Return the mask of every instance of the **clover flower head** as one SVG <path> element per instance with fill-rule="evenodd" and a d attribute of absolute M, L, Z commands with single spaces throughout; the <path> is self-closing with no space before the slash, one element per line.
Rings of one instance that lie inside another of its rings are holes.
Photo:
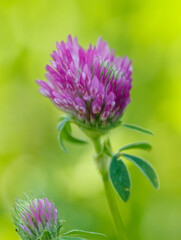
<path fill-rule="evenodd" d="M 100 37 L 97 42 L 97 45 L 92 47 L 91 45 L 86 49 L 82 48 L 78 43 L 77 38 L 72 39 L 70 35 L 69 35 L 66 42 L 56 43 L 57 50 L 53 51 L 51 65 L 46 66 L 47 73 L 46 74 L 47 82 L 38 79 L 37 82 L 40 86 L 40 93 L 51 100 L 57 107 L 63 111 L 68 113 L 77 123 L 92 127 L 105 128 L 116 122 L 121 116 L 125 108 L 130 103 L 130 93 L 132 78 L 131 79 L 132 71 L 132 61 L 129 61 L 127 56 L 122 57 L 124 58 L 116 57 L 115 58 L 114 49 L 111 51 L 107 43 Z"/>
<path fill-rule="evenodd" d="M 16 200 L 14 207 L 12 211 L 12 215 L 16 230 L 21 238 L 24 240 L 29 240 L 48 239 L 46 240 L 52 239 L 57 237 L 59 232 L 62 225 L 62 224 L 58 216 L 57 211 L 53 202 L 49 202 L 48 198 L 44 198 L 46 199 L 35 199 L 32 201 L 28 199 L 25 201 L 20 199 Z"/>

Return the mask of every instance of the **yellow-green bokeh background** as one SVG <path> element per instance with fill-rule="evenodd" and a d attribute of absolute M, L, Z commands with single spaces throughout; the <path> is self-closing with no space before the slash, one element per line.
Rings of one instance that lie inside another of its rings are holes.
<path fill-rule="evenodd" d="M 136 152 L 146 158 L 155 166 L 160 177 L 161 187 L 159 191 L 154 191 L 143 175 L 134 166 L 129 165 L 132 178 L 132 193 L 129 202 L 125 204 L 120 201 L 122 215 L 128 231 L 134 240 L 181 240 L 181 73 L 181 1 L 154 0 L 150 1 L 140 0 L 120 0 L 114 1 L 102 0 L 69 0 L 65 1 L 57 0 L 34 0 L 28 1 L 18 0 L 6 1 L 0 0 L 0 239 L 6 240 L 13 239 L 19 239 L 11 222 L 10 211 L 16 196 L 21 197 L 23 192 L 42 192 L 54 200 L 65 222 L 64 229 L 75 228 L 106 233 L 111 240 L 115 239 L 112 221 L 104 194 L 102 183 L 92 159 L 93 148 L 90 143 L 84 147 L 67 144 L 70 154 L 66 155 L 60 150 L 57 140 L 57 120 L 61 113 L 47 100 L 38 93 L 38 87 L 35 83 L 35 78 L 44 79 L 45 72 L 44 68 L 50 59 L 50 53 L 55 47 L 55 42 L 65 40 L 69 33 L 78 37 L 80 43 L 85 47 L 90 43 L 95 44 L 97 39 L 100 35 L 109 43 L 111 48 L 116 48 L 116 54 L 122 56 L 126 54 L 133 59 L 134 72 L 133 77 L 132 101 L 128 108 L 124 117 L 125 122 L 134 123 L 152 129 L 155 133 L 155 137 L 149 137 L 120 127 L 112 131 L 111 138 L 115 150 L 120 146 L 132 141 L 147 140 L 151 141 L 154 147 L 151 153 Z M 76 128 L 75 134 L 84 137 Z"/>

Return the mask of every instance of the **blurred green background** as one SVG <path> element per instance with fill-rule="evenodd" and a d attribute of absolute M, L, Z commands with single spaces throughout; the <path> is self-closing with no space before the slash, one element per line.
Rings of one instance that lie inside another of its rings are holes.
<path fill-rule="evenodd" d="M 35 79 L 44 79 L 45 65 L 50 61 L 50 54 L 55 47 L 55 41 L 66 40 L 68 33 L 78 37 L 79 43 L 85 47 L 90 43 L 95 44 L 100 35 L 109 43 L 111 48 L 116 48 L 116 55 L 127 55 L 133 59 L 134 72 L 133 77 L 132 101 L 123 118 L 124 122 L 137 124 L 155 131 L 155 136 L 151 137 L 119 127 L 111 132 L 111 139 L 115 150 L 122 145 L 134 141 L 146 140 L 151 141 L 154 147 L 150 153 L 136 152 L 141 156 L 147 158 L 156 168 L 160 178 L 161 186 L 160 191 L 154 191 L 149 183 L 141 173 L 134 166 L 129 165 L 132 178 L 132 191 L 130 200 L 126 204 L 120 201 L 120 207 L 127 230 L 134 240 L 181 240 L 181 89 L 181 1 L 154 0 L 150 1 L 138 0 L 115 0 L 89 0 L 85 1 L 35 0 L 28 1 L 18 0 L 6 1 L 0 0 L 0 239 L 6 240 L 13 239 L 19 239 L 11 222 L 10 211 L 16 196 L 22 197 L 24 192 L 42 192 L 55 202 L 65 223 L 64 230 L 75 228 L 106 233 L 111 240 L 115 239 L 114 227 L 105 197 L 101 180 L 92 157 L 94 153 L 91 143 L 84 147 L 67 144 L 70 153 L 66 155 L 60 150 L 57 140 L 57 120 L 61 113 L 46 99 L 39 94 Z M 85 137 L 76 127 L 75 134 Z"/>

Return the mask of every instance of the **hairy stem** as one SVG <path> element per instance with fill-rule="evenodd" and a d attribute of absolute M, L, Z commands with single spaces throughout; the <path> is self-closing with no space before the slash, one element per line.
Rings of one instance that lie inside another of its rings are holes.
<path fill-rule="evenodd" d="M 99 138 L 96 138 L 92 139 L 96 152 L 97 156 L 96 157 L 96 162 L 99 170 L 101 174 L 104 185 L 105 190 L 107 199 L 112 216 L 119 235 L 119 239 L 123 240 L 127 240 L 128 239 L 126 233 L 122 219 L 120 215 L 119 208 L 118 208 L 114 193 L 114 190 L 111 184 L 109 177 L 108 169 L 109 163 L 109 157 L 105 155 L 103 151 L 103 147 L 101 143 Z"/>

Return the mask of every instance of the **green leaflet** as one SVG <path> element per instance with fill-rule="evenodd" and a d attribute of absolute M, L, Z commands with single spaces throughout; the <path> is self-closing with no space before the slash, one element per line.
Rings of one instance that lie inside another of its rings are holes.
<path fill-rule="evenodd" d="M 64 140 L 74 143 L 82 144 L 86 144 L 87 142 L 84 141 L 76 138 L 72 136 L 71 132 L 70 117 L 64 117 L 66 118 L 62 118 L 60 123 L 58 125 L 58 127 L 57 127 L 59 131 L 58 136 L 58 140 L 60 144 L 61 149 L 66 153 L 68 153 L 68 151 L 65 146 L 63 142 L 63 140 Z"/>
<path fill-rule="evenodd" d="M 128 170 L 124 162 L 120 159 L 118 159 L 118 155 L 115 155 L 112 159 L 110 166 L 110 178 L 114 187 L 116 191 L 122 199 L 122 200 L 126 202 L 130 196 L 131 182 Z"/>
<path fill-rule="evenodd" d="M 132 130 L 138 131 L 142 133 L 150 135 L 154 135 L 155 134 L 151 131 L 136 125 L 128 124 L 122 124 L 122 126 L 126 127 Z"/>
<path fill-rule="evenodd" d="M 138 149 L 147 150 L 151 150 L 152 147 L 151 144 L 150 144 L 147 142 L 135 142 L 137 143 L 132 143 L 124 146 L 119 149 L 119 152 L 131 149 Z"/>
<path fill-rule="evenodd" d="M 152 166 L 147 162 L 139 157 L 128 154 L 122 153 L 121 155 L 127 159 L 133 162 L 142 172 L 147 178 L 156 190 L 157 189 L 159 188 L 159 181 L 156 173 Z"/>
<path fill-rule="evenodd" d="M 91 232 L 80 230 L 72 230 L 68 232 L 63 234 L 63 236 L 67 236 L 76 237 L 83 239 L 92 240 L 105 240 L 107 238 L 104 234 Z"/>

